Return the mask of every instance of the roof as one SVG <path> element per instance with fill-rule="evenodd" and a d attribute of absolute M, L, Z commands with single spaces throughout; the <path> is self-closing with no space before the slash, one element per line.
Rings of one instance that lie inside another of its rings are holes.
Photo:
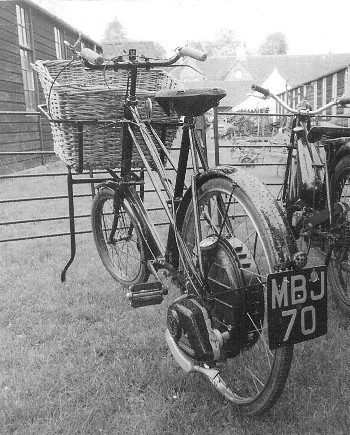
<path fill-rule="evenodd" d="M 239 61 L 251 74 L 255 83 L 260 84 L 264 83 L 274 70 L 278 71 L 280 75 L 288 84 L 291 87 L 314 80 L 321 75 L 325 75 L 350 63 L 350 53 L 337 54 L 329 53 L 330 54 L 307 55 L 264 55 L 248 56 L 245 61 L 241 60 Z M 205 81 L 203 82 L 202 78 L 192 73 L 193 81 L 189 79 L 185 84 L 186 87 L 214 86 L 226 89 L 228 94 L 222 102 L 223 105 L 228 105 L 227 102 L 232 102 L 233 107 L 246 98 L 246 94 L 250 92 L 250 87 L 253 82 L 249 80 L 235 80 L 231 81 L 225 80 L 229 72 L 238 61 L 235 56 L 227 56 L 225 57 L 208 57 L 205 62 L 196 61 L 184 59 L 181 64 L 191 64 L 203 73 Z M 171 72 L 180 79 L 182 74 L 181 68 L 176 68 Z M 186 79 L 188 74 L 191 77 L 190 73 L 185 73 Z"/>
<path fill-rule="evenodd" d="M 225 57 L 208 57 L 205 62 L 196 61 L 196 67 L 210 80 L 224 80 L 224 79 L 228 72 L 236 62 L 236 57 L 232 56 Z"/>
<path fill-rule="evenodd" d="M 29 6 L 34 9 L 38 10 L 57 23 L 61 24 L 61 25 L 75 33 L 82 33 L 82 38 L 99 46 L 101 44 L 94 40 L 90 37 L 83 33 L 52 13 L 47 10 L 44 6 L 40 6 L 40 5 L 31 0 L 18 0 L 17 3 L 20 4 L 25 4 Z"/>
<path fill-rule="evenodd" d="M 234 81 L 230 81 L 224 82 L 220 80 L 201 80 L 203 81 L 191 82 L 185 82 L 184 84 L 185 88 L 221 88 L 226 91 L 226 95 L 220 102 L 220 106 L 225 106 L 230 107 L 235 106 L 247 98 L 247 94 L 251 92 L 251 87 L 254 82 L 245 80 Z"/>
<path fill-rule="evenodd" d="M 326 74 L 332 70 L 342 67 L 346 64 L 350 64 L 350 53 L 337 54 L 329 53 L 330 54 L 308 55 L 274 55 L 252 56 L 248 56 L 246 62 L 247 67 L 256 75 L 260 82 L 264 81 L 275 67 L 290 86 L 293 86 L 313 80 L 318 76 Z"/>
<path fill-rule="evenodd" d="M 266 80 L 275 67 L 285 80 L 292 86 L 309 81 L 314 80 L 316 76 L 319 76 L 350 63 L 350 53 L 344 53 L 340 54 L 328 53 L 330 54 L 300 55 L 263 55 L 247 56 L 246 61 L 241 61 L 244 66 L 256 77 L 257 81 L 261 83 Z M 213 57 L 208 59 L 203 66 L 201 64 L 201 69 L 209 78 L 221 78 L 225 77 L 236 61 L 234 57 L 221 58 Z"/>

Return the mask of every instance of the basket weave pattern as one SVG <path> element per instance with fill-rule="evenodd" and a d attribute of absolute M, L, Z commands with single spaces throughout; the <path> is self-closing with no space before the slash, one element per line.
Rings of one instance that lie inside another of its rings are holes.
<path fill-rule="evenodd" d="M 65 122 L 51 122 L 55 153 L 70 167 L 77 169 L 79 157 L 78 148 L 78 132 L 77 121 L 83 121 L 83 169 L 119 168 L 121 164 L 122 138 L 122 121 L 124 114 L 123 106 L 128 82 L 128 73 L 124 71 L 109 71 L 87 70 L 80 61 L 59 61 L 37 61 L 33 67 L 38 73 L 45 97 L 51 119 Z M 161 89 L 177 89 L 183 87 L 174 77 L 162 70 L 158 69 L 147 70 L 139 69 L 136 92 L 140 116 L 145 117 L 145 100 L 151 97 L 153 108 L 152 120 L 163 124 L 178 121 L 177 114 L 172 114 L 169 118 L 162 110 L 154 99 L 155 92 Z M 165 145 L 170 148 L 176 134 L 177 126 L 166 126 L 166 134 Z M 136 137 L 150 163 L 151 159 L 141 134 L 136 128 Z M 133 157 L 133 167 L 142 167 L 143 163 L 135 151 Z M 162 138 L 163 125 L 157 125 L 155 129 Z"/>

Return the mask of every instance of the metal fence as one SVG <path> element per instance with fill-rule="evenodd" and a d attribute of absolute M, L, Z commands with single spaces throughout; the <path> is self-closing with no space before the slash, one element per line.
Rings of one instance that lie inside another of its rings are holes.
<path fill-rule="evenodd" d="M 70 176 L 75 178 L 73 197 L 75 210 L 76 234 L 90 233 L 90 209 L 95 183 L 94 177 L 104 177 L 104 171 L 71 175 L 61 161 L 22 172 L 0 176 L 0 243 L 4 243 L 62 236 L 67 236 L 71 234 L 68 198 L 67 181 Z M 290 117 L 287 115 L 264 113 L 221 112 L 215 110 L 213 124 L 207 125 L 202 137 L 207 147 L 207 153 L 210 166 L 229 163 L 240 166 L 252 172 L 269 187 L 274 196 L 278 198 L 282 180 L 290 129 Z M 29 155 L 52 156 L 54 152 L 37 150 L 22 152 L 0 152 L 1 156 Z M 159 212 L 161 208 L 150 204 L 148 208 L 151 212 Z M 146 197 L 155 194 L 151 187 L 146 187 L 145 193 Z M 84 177 L 85 181 L 78 182 Z"/>
<path fill-rule="evenodd" d="M 55 162 L 11 174 L 0 175 L 0 243 L 5 243 L 73 235 L 91 233 L 90 220 L 91 202 L 95 192 L 95 184 L 111 177 L 106 171 L 85 171 L 81 174 L 75 174 L 61 162 L 56 160 Z M 147 183 L 145 193 L 148 211 L 159 219 L 163 210 L 161 206 L 154 205 L 156 195 L 154 189 Z M 55 155 L 53 151 L 44 151 L 40 149 L 33 151 L 10 151 L 0 152 L 0 156 L 30 156 L 51 157 Z M 175 153 L 179 150 L 179 145 L 172 148 Z M 34 112 L 29 114 L 39 116 L 41 113 Z M 174 172 L 173 168 L 167 168 L 167 172 Z M 161 225 L 165 223 L 161 220 L 155 225 Z M 0 112 L 0 114 L 9 114 L 9 112 Z M 23 116 L 23 112 L 19 112 L 18 116 Z M 16 112 L 11 112 L 12 116 Z"/>

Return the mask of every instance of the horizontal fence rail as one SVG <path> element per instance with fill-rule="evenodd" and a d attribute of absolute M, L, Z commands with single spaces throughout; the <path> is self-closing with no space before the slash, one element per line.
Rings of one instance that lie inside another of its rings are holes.
<path fill-rule="evenodd" d="M 203 134 L 207 150 L 209 165 L 232 164 L 245 168 L 266 184 L 276 198 L 280 192 L 286 157 L 286 148 L 289 138 L 291 115 L 276 113 L 220 112 L 215 108 L 214 113 L 214 121 L 208 126 Z M 70 235 L 68 224 L 70 217 L 68 211 L 67 174 L 63 163 L 56 162 L 24 172 L 0 175 L 0 243 L 40 239 Z M 91 181 L 74 185 L 74 200 L 76 204 L 75 220 L 82 223 L 76 229 L 75 234 L 84 234 L 91 233 L 90 224 L 90 207 L 96 183 L 110 178 L 104 170 L 81 174 L 73 177 L 91 177 Z M 0 151 L 0 156 L 54 156 L 54 151 L 38 149 L 25 151 Z M 148 211 L 156 217 L 164 209 L 153 201 L 148 201 L 147 197 L 156 197 L 154 190 L 147 184 L 145 190 L 145 199 Z M 19 115 L 42 116 L 39 112 L 0 112 L 0 115 Z M 350 118 L 346 115 L 315 117 L 317 123 L 326 118 Z M 165 225 L 165 221 L 161 220 L 154 225 Z M 178 145 L 171 149 L 178 152 Z M 169 172 L 173 172 L 173 168 L 167 168 Z"/>
<path fill-rule="evenodd" d="M 71 217 L 68 212 L 68 200 L 67 181 L 68 173 L 63 163 L 57 161 L 46 166 L 47 171 L 43 171 L 41 166 L 24 172 L 5 174 L 0 174 L 0 243 L 41 239 L 71 235 L 68 223 Z M 110 179 L 110 175 L 105 171 L 98 170 L 72 175 L 78 182 L 74 186 L 74 203 L 79 202 L 78 212 L 74 214 L 74 219 L 83 222 L 83 227 L 75 229 L 75 234 L 87 234 L 92 232 L 90 226 L 90 210 L 96 184 Z M 40 149 L 24 151 L 4 151 L 0 150 L 0 156 L 55 156 L 54 151 Z M 41 117 L 41 112 L 26 112 L 0 111 L 0 123 L 1 115 L 34 116 Z M 161 206 L 148 205 L 147 210 L 158 215 L 163 210 Z M 156 194 L 153 188 L 146 186 L 144 190 L 146 195 Z M 91 178 L 80 185 L 79 180 L 84 177 Z M 46 210 L 51 212 L 48 216 L 40 215 Z M 156 222 L 155 226 L 163 225 L 167 222 Z M 48 227 L 54 227 L 54 231 L 43 230 Z M 174 172 L 173 168 L 167 168 L 167 172 Z M 173 151 L 178 151 L 180 147 L 174 147 Z M 38 148 L 42 148 L 42 143 L 38 143 Z M 43 190 L 42 186 L 47 186 L 47 191 Z M 14 214 L 20 215 L 14 219 Z M 53 166 L 56 171 L 51 171 Z M 38 235 L 38 227 L 41 231 Z"/>

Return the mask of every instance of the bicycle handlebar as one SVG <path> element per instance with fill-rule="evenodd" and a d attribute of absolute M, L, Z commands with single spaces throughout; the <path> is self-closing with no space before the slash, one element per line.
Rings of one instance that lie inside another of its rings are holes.
<path fill-rule="evenodd" d="M 316 115 L 322 112 L 327 109 L 336 105 L 341 106 L 345 106 L 346 104 L 350 104 L 350 97 L 339 97 L 323 106 L 315 110 L 311 111 L 305 106 L 306 108 L 302 110 L 300 109 L 294 109 L 286 104 L 286 103 L 267 89 L 261 87 L 254 84 L 252 86 L 252 90 L 261 93 L 266 98 L 272 98 L 289 112 L 295 114 L 305 113 L 311 116 Z"/>
<path fill-rule="evenodd" d="M 252 90 L 253 90 L 262 94 L 267 98 L 270 96 L 270 91 L 267 89 L 261 87 L 257 85 L 253 84 L 252 86 Z"/>
<path fill-rule="evenodd" d="M 192 48 L 187 46 L 183 47 L 178 49 L 179 53 L 183 56 L 187 56 L 200 61 L 205 61 L 207 58 L 207 54 L 197 49 Z"/>
<path fill-rule="evenodd" d="M 103 64 L 104 60 L 103 56 L 88 48 L 83 48 L 80 53 L 81 57 L 86 61 L 90 63 L 90 64 L 99 65 Z"/>
<path fill-rule="evenodd" d="M 133 65 L 137 65 L 137 67 L 150 68 L 170 66 L 182 57 L 187 56 L 197 60 L 203 61 L 207 59 L 207 54 L 199 50 L 186 46 L 177 49 L 175 55 L 168 59 L 154 60 L 151 61 L 145 58 L 144 61 L 137 61 L 125 60 L 121 58 L 111 59 L 111 61 L 105 61 L 102 55 L 100 55 L 93 51 L 87 48 L 82 49 L 80 53 L 81 58 L 85 61 L 88 67 L 92 69 L 112 69 L 116 68 L 125 69 L 130 69 Z"/>
<path fill-rule="evenodd" d="M 338 100 L 338 104 L 342 106 L 344 106 L 348 104 L 350 104 L 350 97 L 349 97 L 343 96 L 345 97 L 340 97 Z"/>

